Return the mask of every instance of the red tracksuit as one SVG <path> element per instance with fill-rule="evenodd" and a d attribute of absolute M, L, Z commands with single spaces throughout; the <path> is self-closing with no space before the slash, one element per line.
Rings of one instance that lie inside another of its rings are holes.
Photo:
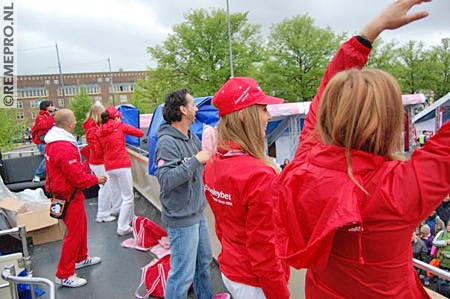
<path fill-rule="evenodd" d="M 67 207 L 67 211 L 63 220 L 65 224 L 67 231 L 62 244 L 60 259 L 57 268 L 56 277 L 62 279 L 70 277 L 75 273 L 75 263 L 86 259 L 88 255 L 87 244 L 87 221 L 84 203 L 85 198 L 82 190 L 98 184 L 98 180 L 95 175 L 87 173 L 81 162 L 80 154 L 74 138 L 70 141 L 69 133 L 60 128 L 54 127 L 47 133 L 46 138 L 47 145 L 45 151 L 48 178 L 46 181 L 46 190 L 65 197 L 66 199 L 70 198 L 75 189 L 77 190 L 75 195 Z"/>

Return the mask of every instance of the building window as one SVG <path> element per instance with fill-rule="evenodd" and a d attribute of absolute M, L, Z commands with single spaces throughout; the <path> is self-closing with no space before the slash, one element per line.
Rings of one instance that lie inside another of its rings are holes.
<path fill-rule="evenodd" d="M 59 81 L 55 79 L 54 81 L 53 79 L 53 84 L 55 84 L 55 85 L 59 83 Z"/>
<path fill-rule="evenodd" d="M 126 103 L 127 101 L 128 100 L 126 95 L 120 95 L 120 102 L 122 103 Z"/>
<path fill-rule="evenodd" d="M 39 106 L 40 101 L 38 100 L 31 100 L 30 103 L 30 108 L 38 108 Z"/>
<path fill-rule="evenodd" d="M 19 101 L 18 99 L 17 104 L 17 108 L 19 109 L 23 109 L 23 101 Z"/>
<path fill-rule="evenodd" d="M 24 118 L 24 113 L 22 112 L 18 112 L 17 115 L 17 120 L 23 120 Z"/>
<path fill-rule="evenodd" d="M 63 98 L 59 98 L 58 101 L 58 107 L 65 107 L 65 102 Z"/>
<path fill-rule="evenodd" d="M 88 94 L 97 94 L 99 93 L 99 89 L 98 85 L 88 85 L 90 86 L 85 86 L 85 89 Z"/>

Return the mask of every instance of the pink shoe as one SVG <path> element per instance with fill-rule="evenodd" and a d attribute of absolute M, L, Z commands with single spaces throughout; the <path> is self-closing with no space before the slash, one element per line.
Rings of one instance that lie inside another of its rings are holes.
<path fill-rule="evenodd" d="M 229 299 L 231 298 L 230 294 L 226 293 L 217 293 L 219 294 L 215 294 L 213 298 L 214 299 Z"/>

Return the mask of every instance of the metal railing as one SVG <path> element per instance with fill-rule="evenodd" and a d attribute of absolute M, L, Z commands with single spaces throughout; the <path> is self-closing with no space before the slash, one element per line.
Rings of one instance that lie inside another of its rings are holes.
<path fill-rule="evenodd" d="M 9 282 L 9 286 L 11 294 L 11 299 L 19 299 L 17 284 L 21 283 L 30 284 L 30 290 L 32 299 L 36 298 L 35 290 L 34 289 L 34 285 L 47 285 L 49 293 L 49 299 L 55 299 L 55 286 L 53 282 L 48 279 L 44 278 L 34 277 L 28 277 L 30 276 L 24 277 L 16 276 L 15 269 L 14 265 L 10 264 L 5 266 L 3 270 L 1 275 L 4 280 Z"/>
<path fill-rule="evenodd" d="M 447 271 L 442 269 L 438 268 L 414 258 L 413 259 L 413 263 L 415 267 L 426 271 L 431 273 L 439 277 L 448 281 L 450 281 L 450 272 Z"/>
<path fill-rule="evenodd" d="M 31 257 L 28 248 L 28 246 L 26 238 L 26 230 L 25 226 L 19 226 L 9 229 L 0 231 L 0 236 L 5 235 L 18 235 L 21 240 L 22 245 L 23 257 L 19 262 L 19 266 L 24 268 L 26 269 L 28 274 L 32 276 L 31 261 Z M 2 285 L 0 285 L 0 288 L 5 287 Z"/>
<path fill-rule="evenodd" d="M 10 264 L 6 265 L 2 271 L 1 276 L 8 283 L 0 285 L 0 288 L 5 288 L 9 286 L 11 293 L 11 299 L 19 299 L 17 287 L 17 283 L 25 283 L 30 285 L 31 298 L 36 298 L 35 290 L 33 286 L 36 284 L 42 285 L 43 284 L 48 286 L 49 294 L 49 299 L 55 299 L 55 286 L 53 282 L 49 280 L 44 278 L 32 277 L 31 258 L 28 248 L 26 237 L 26 230 L 24 226 L 20 226 L 9 229 L 0 231 L 0 236 L 5 235 L 17 235 L 20 237 L 22 245 L 23 256 L 18 262 L 19 267 L 26 269 L 27 273 L 27 277 L 16 276 L 16 271 L 14 265 Z"/>

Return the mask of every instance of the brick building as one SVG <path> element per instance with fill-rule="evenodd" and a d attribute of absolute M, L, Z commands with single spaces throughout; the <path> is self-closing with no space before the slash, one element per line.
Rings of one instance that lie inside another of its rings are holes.
<path fill-rule="evenodd" d="M 27 75 L 17 76 L 17 106 L 18 110 L 17 117 L 18 121 L 29 120 L 29 124 L 32 125 L 36 116 L 39 111 L 39 102 L 43 100 L 52 100 L 56 108 L 68 108 L 74 97 L 80 94 L 81 86 L 84 86 L 87 94 L 94 100 L 102 102 L 104 106 L 124 104 L 129 102 L 137 80 L 144 79 L 146 75 L 146 71 L 122 71 L 118 72 L 79 73 L 63 74 L 64 93 L 59 74 Z M 111 76 L 112 80 L 113 92 L 111 92 Z"/>

